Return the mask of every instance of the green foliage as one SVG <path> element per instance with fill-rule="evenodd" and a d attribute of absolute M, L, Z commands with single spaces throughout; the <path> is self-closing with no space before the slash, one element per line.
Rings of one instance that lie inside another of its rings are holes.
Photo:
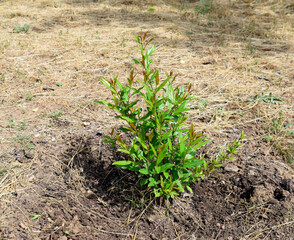
<path fill-rule="evenodd" d="M 286 133 L 286 135 L 290 136 L 292 135 L 293 137 L 294 133 L 294 130 L 292 129 L 291 131 L 290 127 L 294 124 L 293 122 L 286 124 L 284 124 L 283 110 L 282 112 L 282 109 L 279 113 L 279 115 L 278 119 L 272 119 L 272 126 L 270 128 L 270 132 L 274 133 L 275 134 L 279 134 L 281 132 Z"/>
<path fill-rule="evenodd" d="M 146 33 L 139 36 L 135 36 L 141 53 L 140 58 L 134 58 L 133 61 L 143 69 L 143 75 L 141 79 L 135 79 L 134 68 L 127 79 L 128 83 L 124 85 L 114 76 L 108 81 L 102 78 L 98 79 L 111 91 L 113 102 L 108 102 L 102 99 L 98 102 L 119 113 L 116 118 L 124 120 L 127 124 L 119 129 L 124 133 L 130 133 L 134 138 L 130 141 L 123 140 L 120 133 L 114 135 L 114 129 L 110 136 L 104 136 L 107 138 L 106 142 L 111 143 L 112 146 L 118 145 L 120 151 L 129 155 L 129 160 L 119 161 L 114 162 L 113 164 L 123 169 L 128 169 L 137 172 L 141 178 L 140 185 L 146 185 L 152 189 L 155 197 L 165 196 L 167 198 L 172 198 L 187 190 L 192 192 L 190 185 L 191 183 L 204 178 L 205 174 L 212 172 L 216 168 L 221 166 L 220 161 L 225 160 L 229 158 L 229 153 L 236 153 L 237 149 L 240 145 L 240 141 L 235 141 L 233 146 L 228 146 L 227 151 L 222 153 L 214 160 L 206 161 L 205 157 L 197 154 L 198 149 L 210 142 L 201 133 L 197 133 L 192 124 L 187 128 L 185 124 L 188 117 L 185 113 L 189 110 L 188 104 L 195 98 L 190 96 L 191 90 L 191 83 L 186 92 L 183 87 L 175 87 L 172 85 L 177 77 L 171 72 L 166 74 L 165 79 L 160 79 L 159 74 L 159 70 L 151 70 L 151 64 L 154 61 L 150 59 L 155 50 L 155 46 L 147 47 L 153 39 L 147 39 Z M 242 134 L 241 138 L 246 137 Z"/>
<path fill-rule="evenodd" d="M 196 7 L 196 10 L 198 14 L 205 14 L 212 10 L 213 6 L 213 0 L 200 0 L 200 6 Z"/>
<path fill-rule="evenodd" d="M 9 168 L 5 168 L 5 169 L 0 170 L 0 174 L 5 173 L 8 169 L 9 171 Z"/>
<path fill-rule="evenodd" d="M 263 92 L 260 96 L 256 95 L 255 96 L 248 99 L 249 102 L 258 101 L 262 101 L 266 103 L 277 104 L 281 101 L 283 100 L 283 98 L 278 96 L 276 96 L 271 93 L 267 94 L 269 95 L 264 95 L 264 94 Z"/>
<path fill-rule="evenodd" d="M 33 219 L 31 220 L 35 220 L 39 218 L 40 217 L 42 216 L 38 214 L 29 214 L 29 216 Z"/>
<path fill-rule="evenodd" d="M 291 143 L 294 136 L 293 122 L 291 122 L 286 124 L 284 120 L 283 113 L 281 110 L 279 113 L 279 117 L 276 119 L 272 119 L 272 121 L 271 125 L 266 128 L 266 129 L 270 135 L 265 137 L 265 140 L 272 143 L 274 147 L 278 152 L 284 159 L 286 161 L 291 164 L 294 160 L 294 151 L 293 147 Z"/>
<path fill-rule="evenodd" d="M 61 109 L 60 111 L 49 114 L 48 117 L 56 119 L 60 118 L 62 116 L 63 112 Z"/>
<path fill-rule="evenodd" d="M 151 7 L 147 10 L 150 12 L 151 12 L 155 11 L 155 7 Z"/>
<path fill-rule="evenodd" d="M 198 106 L 197 107 L 200 111 L 204 111 L 206 109 L 208 100 L 203 100 L 205 99 L 200 98 L 198 102 Z"/>
<path fill-rule="evenodd" d="M 34 95 L 30 94 L 26 94 L 25 98 L 27 99 L 25 100 L 31 101 L 34 97 Z"/>
<path fill-rule="evenodd" d="M 7 121 L 9 122 L 11 128 L 16 128 L 20 131 L 25 129 L 27 125 L 25 122 L 22 122 L 17 125 L 13 122 L 15 121 L 11 119 Z"/>
<path fill-rule="evenodd" d="M 0 170 L 0 175 L 15 167 L 16 166 L 10 166 L 12 167 L 5 168 Z"/>
<path fill-rule="evenodd" d="M 251 55 L 255 53 L 255 49 L 256 50 L 252 44 L 252 40 L 250 39 L 249 43 L 247 45 L 247 49 Z"/>
<path fill-rule="evenodd" d="M 15 25 L 13 29 L 13 32 L 20 33 L 22 32 L 27 33 L 29 29 L 29 25 L 25 24 L 24 25 L 23 27 L 20 26 L 16 24 Z"/>

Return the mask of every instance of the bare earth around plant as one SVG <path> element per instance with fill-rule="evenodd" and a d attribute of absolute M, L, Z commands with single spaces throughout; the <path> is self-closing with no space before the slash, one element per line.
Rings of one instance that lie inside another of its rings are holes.
<path fill-rule="evenodd" d="M 200 1 L 184 0 L 159 1 L 111 0 L 106 1 L 74 0 L 51 1 L 47 0 L 10 1 L 2 0 L 0 4 L 0 194 L 0 239 L 191 239 L 294 239 L 294 172 L 293 167 L 294 141 L 294 6 L 291 0 L 245 1 L 213 1 L 212 8 L 205 8 Z M 186 193 L 174 199 L 168 207 L 161 201 L 147 198 L 146 189 L 138 184 L 139 179 L 132 172 L 124 171 L 112 165 L 114 161 L 125 160 L 126 156 L 102 142 L 104 134 L 108 135 L 113 127 L 118 127 L 123 123 L 115 118 L 114 113 L 94 101 L 99 99 L 110 100 L 110 92 L 98 81 L 99 77 L 108 78 L 113 75 L 124 81 L 132 68 L 132 55 L 139 55 L 133 35 L 146 30 L 153 37 L 156 50 L 153 59 L 163 78 L 165 71 L 172 71 L 179 76 L 174 84 L 187 86 L 192 83 L 192 95 L 198 98 L 190 107 L 188 124 L 193 122 L 195 129 L 213 141 L 203 148 L 199 154 L 205 154 L 207 158 L 213 158 L 229 143 L 238 138 L 242 130 L 248 135 L 235 159 L 227 162 L 218 170 L 192 186 L 193 194 Z"/>

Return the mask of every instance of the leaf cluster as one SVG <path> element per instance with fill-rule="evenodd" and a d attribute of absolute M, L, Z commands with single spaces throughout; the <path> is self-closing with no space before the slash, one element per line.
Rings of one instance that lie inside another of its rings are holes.
<path fill-rule="evenodd" d="M 124 169 L 128 169 L 137 172 L 141 178 L 140 185 L 146 185 L 152 189 L 155 197 L 165 196 L 167 198 L 174 197 L 187 190 L 193 192 L 190 186 L 191 183 L 204 178 L 205 174 L 214 171 L 216 167 L 222 166 L 219 161 L 229 158 L 229 153 L 236 153 L 241 142 L 236 141 L 233 146 L 229 146 L 227 153 L 223 153 L 216 159 L 212 161 L 206 161 L 204 157 L 197 154 L 198 149 L 211 141 L 206 139 L 202 134 L 196 132 L 193 125 L 186 127 L 186 121 L 189 117 L 186 113 L 189 109 L 188 104 L 195 99 L 191 95 L 191 83 L 186 91 L 183 86 L 174 88 L 173 84 L 176 78 L 173 72 L 167 73 L 164 79 L 160 79 L 159 70 L 150 69 L 153 61 L 150 57 L 155 52 L 155 46 L 147 47 L 152 40 L 147 38 L 147 33 L 135 36 L 141 53 L 141 57 L 133 59 L 134 63 L 138 65 L 142 68 L 142 75 L 141 79 L 135 77 L 134 68 L 127 79 L 127 84 L 123 85 L 116 76 L 108 80 L 101 78 L 99 79 L 110 91 L 112 95 L 112 102 L 101 100 L 98 102 L 117 112 L 116 118 L 124 120 L 127 124 L 119 129 L 124 133 L 131 133 L 133 137 L 131 142 L 127 142 L 123 140 L 120 133 L 115 134 L 113 129 L 111 136 L 104 136 L 107 138 L 106 142 L 119 146 L 119 151 L 126 153 L 130 156 L 129 160 L 123 161 L 117 161 L 112 164 Z"/>
<path fill-rule="evenodd" d="M 25 24 L 24 25 L 23 27 L 19 26 L 20 25 L 15 24 L 13 30 L 13 32 L 20 33 L 22 32 L 27 33 L 29 30 L 29 25 Z"/>
<path fill-rule="evenodd" d="M 248 99 L 249 102 L 260 101 L 267 103 L 276 104 L 277 104 L 283 100 L 283 98 L 278 96 L 276 96 L 271 93 L 267 94 L 269 95 L 264 95 L 264 94 L 263 92 L 260 96 L 256 95 L 255 96 Z"/>

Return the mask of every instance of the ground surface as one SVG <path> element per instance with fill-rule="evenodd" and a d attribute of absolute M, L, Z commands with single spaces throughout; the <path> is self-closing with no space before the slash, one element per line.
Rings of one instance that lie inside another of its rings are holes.
<path fill-rule="evenodd" d="M 294 239 L 294 225 L 293 125 L 294 119 L 294 6 L 292 1 L 215 1 L 213 9 L 207 9 L 197 1 L 135 1 L 130 0 L 106 1 L 51 1 L 47 0 L 11 1 L 1 0 L 0 5 L 0 226 L 0 239 L 218 239 Z M 185 194 L 175 200 L 168 208 L 159 202 L 143 200 L 144 189 L 139 189 L 136 176 L 121 171 L 111 165 L 113 161 L 124 158 L 102 141 L 102 136 L 121 123 L 116 121 L 112 112 L 95 103 L 96 99 L 109 99 L 110 95 L 97 79 L 118 74 L 120 79 L 124 79 L 131 69 L 132 55 L 139 55 L 133 35 L 146 30 L 153 38 L 158 51 L 154 54 L 155 64 L 161 71 L 172 71 L 179 74 L 176 84 L 186 85 L 192 82 L 193 94 L 199 98 L 192 107 L 189 120 L 213 142 L 202 151 L 212 158 L 229 142 L 234 141 L 243 129 L 247 136 L 242 148 L 236 157 L 202 181 L 192 186 L 195 194 Z M 22 28 L 26 23 L 30 27 L 27 33 L 14 30 L 15 23 Z"/>

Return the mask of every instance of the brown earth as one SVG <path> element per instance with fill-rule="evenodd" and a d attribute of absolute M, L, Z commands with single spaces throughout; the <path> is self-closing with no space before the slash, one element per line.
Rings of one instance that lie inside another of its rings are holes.
<path fill-rule="evenodd" d="M 281 158 L 273 152 L 267 153 L 268 149 L 262 141 L 244 142 L 244 147 L 236 160 L 226 163 L 224 167 L 200 182 L 192 186 L 194 194 L 184 194 L 173 201 L 168 208 L 162 203 L 149 199 L 145 199 L 146 190 L 138 187 L 137 177 L 130 172 L 124 172 L 110 165 L 114 160 L 125 158 L 106 144 L 102 143 L 102 132 L 95 129 L 89 129 L 85 135 L 73 134 L 63 136 L 64 144 L 53 144 L 33 142 L 42 146 L 42 151 L 33 156 L 25 156 L 23 152 L 13 151 L 19 161 L 29 164 L 29 169 L 34 179 L 34 186 L 23 191 L 17 191 L 11 194 L 11 201 L 5 205 L 1 209 L 5 211 L 6 220 L 12 227 L 1 227 L 2 239 L 161 239 L 290 239 L 293 235 L 294 187 L 293 175 L 289 173 L 288 165 L 281 163 Z M 29 219 L 31 213 L 42 215 L 35 220 Z M 23 213 L 15 219 L 16 212 Z M 245 129 L 249 133 L 257 129 Z"/>
<path fill-rule="evenodd" d="M 207 12 L 198 1 L 72 1 L 28 0 L 30 1 L 0 1 L 0 221 L 0 239 L 239 239 L 294 239 L 294 220 L 293 129 L 294 115 L 293 100 L 294 28 L 294 10 L 292 1 L 214 1 L 214 7 Z M 194 95 L 199 98 L 191 108 L 189 121 L 213 141 L 201 151 L 211 158 L 215 157 L 224 146 L 238 137 L 243 129 L 247 137 L 235 159 L 227 162 L 219 170 L 192 186 L 194 194 L 182 194 L 167 207 L 161 200 L 147 199 L 147 190 L 139 186 L 137 177 L 133 173 L 120 170 L 110 164 L 115 161 L 126 157 L 102 142 L 103 136 L 122 123 L 115 120 L 113 113 L 93 101 L 97 99 L 109 99 L 110 95 L 97 79 L 118 74 L 122 80 L 127 76 L 131 67 L 132 55 L 139 54 L 132 35 L 146 30 L 153 37 L 157 50 L 154 56 L 155 64 L 160 70 L 173 71 L 179 74 L 176 84 L 186 85 L 191 81 Z M 247 100 L 262 93 L 282 97 L 279 103 Z M 14 24 L 31 26 L 28 33 L 17 33 L 13 30 Z"/>

